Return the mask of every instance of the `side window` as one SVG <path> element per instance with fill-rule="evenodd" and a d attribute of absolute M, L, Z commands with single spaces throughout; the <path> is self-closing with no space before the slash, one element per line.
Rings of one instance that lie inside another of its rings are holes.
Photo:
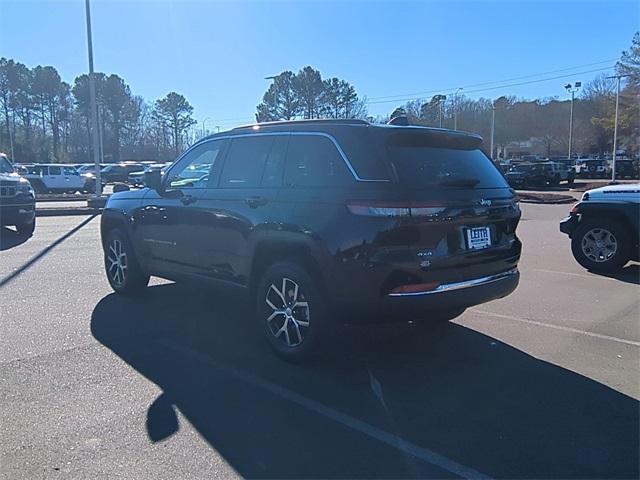
<path fill-rule="evenodd" d="M 260 186 L 268 157 L 276 136 L 256 136 L 254 137 L 240 137 L 232 139 L 226 158 L 221 176 L 220 186 L 223 188 L 252 188 Z"/>
<path fill-rule="evenodd" d="M 282 186 L 283 173 L 289 137 L 288 135 L 279 135 L 274 137 L 272 147 L 265 164 L 260 184 L 263 187 L 278 187 Z"/>
<path fill-rule="evenodd" d="M 345 186 L 353 183 L 353 178 L 342 157 L 331 140 L 323 136 L 311 135 L 292 135 L 289 143 L 285 171 L 285 181 L 287 185 L 304 186 Z"/>
<path fill-rule="evenodd" d="M 63 167 L 64 176 L 65 175 L 67 176 L 72 175 L 78 175 L 78 173 L 76 169 L 72 167 Z"/>
<path fill-rule="evenodd" d="M 61 168 L 57 166 L 50 166 L 49 169 L 49 174 L 50 176 L 61 175 Z"/>
<path fill-rule="evenodd" d="M 224 145 L 224 141 L 219 140 L 204 143 L 190 150 L 169 173 L 167 181 L 167 187 L 172 189 L 208 188 L 210 176 L 215 175 L 216 171 Z"/>

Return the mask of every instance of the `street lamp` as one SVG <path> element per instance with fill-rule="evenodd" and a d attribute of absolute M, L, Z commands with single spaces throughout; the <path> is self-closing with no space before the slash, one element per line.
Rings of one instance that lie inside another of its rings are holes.
<path fill-rule="evenodd" d="M 490 146 L 491 158 L 493 161 L 494 157 L 494 147 L 495 125 L 495 103 L 492 103 L 492 109 L 491 130 L 491 137 Z"/>
<path fill-rule="evenodd" d="M 454 106 L 453 104 L 454 112 L 454 130 L 457 130 L 457 107 L 458 93 L 463 90 L 463 87 L 459 87 L 456 91 L 454 95 Z"/>
<path fill-rule="evenodd" d="M 86 25 L 87 33 L 88 58 L 89 68 L 89 82 L 90 104 L 92 127 L 93 152 L 96 176 L 95 189 L 95 195 L 96 199 L 101 196 L 102 190 L 100 163 L 100 150 L 98 124 L 98 115 L 96 103 L 96 97 L 95 78 L 93 62 L 92 38 L 91 29 L 90 0 L 85 0 Z"/>
<path fill-rule="evenodd" d="M 581 82 L 577 81 L 573 85 L 570 83 L 564 86 L 566 90 L 571 93 L 570 121 L 569 132 L 569 140 L 568 155 L 568 159 L 571 160 L 572 152 L 572 138 L 573 120 L 573 116 L 574 100 L 575 94 L 581 86 Z"/>
<path fill-rule="evenodd" d="M 618 121 L 619 99 L 621 80 L 623 77 L 627 77 L 630 75 L 626 74 L 627 75 L 618 75 L 607 77 L 609 79 L 617 78 L 616 97 L 615 109 L 614 130 L 613 148 L 612 157 L 612 176 L 611 183 L 614 183 L 616 180 L 616 175 L 617 137 Z"/>
<path fill-rule="evenodd" d="M 211 120 L 211 117 L 206 117 L 206 118 L 202 120 L 202 137 L 206 136 L 205 135 L 205 123 L 207 120 Z"/>
<path fill-rule="evenodd" d="M 442 128 L 443 126 L 443 105 L 445 100 L 446 102 L 446 95 L 438 94 L 433 97 L 433 101 L 434 100 L 438 102 L 439 112 L 439 127 Z"/>

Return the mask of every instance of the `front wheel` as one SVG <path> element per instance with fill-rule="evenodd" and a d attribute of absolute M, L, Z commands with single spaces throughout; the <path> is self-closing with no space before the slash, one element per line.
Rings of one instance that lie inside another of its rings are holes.
<path fill-rule="evenodd" d="M 623 225 L 614 221 L 593 219 L 582 221 L 572 236 L 571 247 L 575 260 L 588 270 L 605 272 L 618 270 L 629 260 L 629 237 Z"/>
<path fill-rule="evenodd" d="M 257 292 L 256 316 L 260 328 L 269 344 L 276 354 L 285 360 L 294 362 L 307 358 L 316 352 L 324 337 L 328 326 L 328 309 L 318 284 L 298 263 L 283 261 L 271 265 L 262 276 Z"/>
<path fill-rule="evenodd" d="M 130 242 L 126 234 L 119 229 L 113 229 L 107 235 L 104 251 L 105 268 L 108 280 L 114 291 L 126 295 L 137 295 L 142 293 L 148 284 L 150 276 L 144 272 L 140 266 Z"/>

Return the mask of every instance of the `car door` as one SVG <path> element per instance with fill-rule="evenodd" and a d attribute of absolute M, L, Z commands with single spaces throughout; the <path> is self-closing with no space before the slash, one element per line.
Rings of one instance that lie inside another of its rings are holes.
<path fill-rule="evenodd" d="M 74 191 L 80 190 L 84 186 L 84 182 L 83 177 L 80 176 L 77 170 L 73 167 L 66 166 L 62 168 L 63 177 L 65 185 L 65 190 Z"/>
<path fill-rule="evenodd" d="M 141 250 L 153 267 L 163 272 L 196 273 L 200 270 L 199 265 L 202 261 L 201 254 L 203 247 L 202 224 L 208 221 L 207 213 L 200 201 L 203 194 L 209 185 L 209 181 L 219 173 L 219 163 L 225 144 L 224 140 L 202 142 L 186 152 L 165 175 L 161 191 L 150 190 L 146 193 L 137 216 L 137 231 L 136 236 Z"/>
<path fill-rule="evenodd" d="M 202 203 L 208 211 L 210 220 L 204 227 L 203 235 L 207 240 L 201 266 L 203 273 L 217 279 L 245 285 L 251 266 L 252 254 L 255 244 L 274 228 L 271 213 L 283 180 L 283 168 L 289 134 L 284 132 L 280 134 L 262 134 L 241 135 L 231 138 L 223 164 L 219 182 L 216 187 L 206 191 L 202 199 Z"/>
<path fill-rule="evenodd" d="M 48 167 L 48 171 L 46 177 L 46 182 L 47 188 L 54 190 L 61 190 L 65 188 L 64 180 L 62 174 L 62 167 L 52 165 Z"/>

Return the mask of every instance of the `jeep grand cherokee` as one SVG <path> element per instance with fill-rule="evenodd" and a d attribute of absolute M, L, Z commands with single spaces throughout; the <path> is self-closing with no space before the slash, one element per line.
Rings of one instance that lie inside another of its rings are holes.
<path fill-rule="evenodd" d="M 106 273 L 113 290 L 127 295 L 143 292 L 151 275 L 177 280 L 187 278 L 235 286 L 246 290 L 255 306 L 258 325 L 277 354 L 293 360 L 315 351 L 333 322 L 346 322 L 448 319 L 460 314 L 464 308 L 509 295 L 517 286 L 521 244 L 515 232 L 521 214 L 514 193 L 498 170 L 480 148 L 481 137 L 455 131 L 418 127 L 372 125 L 364 121 L 346 120 L 338 121 L 291 121 L 242 127 L 202 139 L 179 157 L 163 176 L 149 171 L 146 188 L 112 195 L 102 215 L 101 229 Z"/>

